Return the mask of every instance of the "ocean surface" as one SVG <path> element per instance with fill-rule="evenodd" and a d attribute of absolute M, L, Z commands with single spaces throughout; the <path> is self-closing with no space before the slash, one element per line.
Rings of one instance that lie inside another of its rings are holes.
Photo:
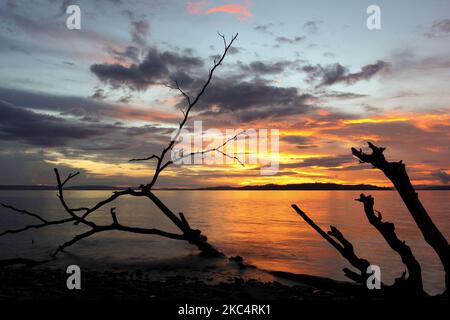
<path fill-rule="evenodd" d="M 338 227 L 347 239 L 354 244 L 356 253 L 381 268 L 382 282 L 392 283 L 394 278 L 399 277 L 405 269 L 398 255 L 389 248 L 380 234 L 368 222 L 361 203 L 354 201 L 362 191 L 157 191 L 158 196 L 175 212 L 183 212 L 193 228 L 200 228 L 211 242 L 227 255 L 241 255 L 250 263 L 262 269 L 278 270 L 324 276 L 345 280 L 341 269 L 350 265 L 334 249 L 299 217 L 290 206 L 294 203 L 304 210 L 317 224 L 326 229 L 331 225 Z M 165 261 L 178 257 L 191 256 L 196 253 L 195 248 L 184 242 L 154 236 L 133 234 L 121 232 L 106 232 L 86 239 L 69 248 L 63 256 L 70 256 L 72 260 L 89 261 L 107 266 L 108 261 L 140 262 Z M 398 236 L 410 246 L 421 264 L 426 291 L 433 294 L 442 292 L 444 288 L 444 273 L 436 254 L 426 243 L 396 191 L 363 191 L 374 196 L 376 209 L 382 212 L 384 221 L 394 222 Z M 70 224 L 65 226 L 56 226 L 0 237 L 0 258 L 22 257 L 45 258 L 60 244 L 86 229 Z M 147 199 L 125 197 L 106 206 L 92 215 L 96 222 L 109 224 L 111 220 L 109 211 L 114 205 L 120 222 L 131 226 L 156 227 L 167 231 L 178 232 L 169 220 Z M 55 191 L 1 191 L 0 201 L 41 214 L 48 219 L 59 219 L 67 216 L 57 199 Z M 419 195 L 432 218 L 443 233 L 450 241 L 450 191 L 421 191 Z M 90 206 L 107 197 L 112 191 L 66 191 L 66 198 L 73 207 Z M 0 231 L 18 227 L 37 222 L 33 218 L 15 213 L 0 206 Z"/>

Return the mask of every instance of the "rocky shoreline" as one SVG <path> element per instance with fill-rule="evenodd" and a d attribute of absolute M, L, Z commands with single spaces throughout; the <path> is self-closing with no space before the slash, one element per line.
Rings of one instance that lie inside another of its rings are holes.
<path fill-rule="evenodd" d="M 216 301 L 225 300 L 245 301 L 252 300 L 344 300 L 357 298 L 347 294 L 333 292 L 307 285 L 298 285 L 288 286 L 276 281 L 264 282 L 254 279 L 245 280 L 240 277 L 217 283 L 210 283 L 206 280 L 201 280 L 197 277 L 188 277 L 181 275 L 169 276 L 162 280 L 155 280 L 141 270 L 115 272 L 109 271 L 91 271 L 83 272 L 82 290 L 68 290 L 66 286 L 67 274 L 61 270 L 51 270 L 27 268 L 2 268 L 0 272 L 1 289 L 0 294 L 0 300 L 33 301 L 67 299 L 96 300 L 114 300 L 129 301 L 158 299 L 163 300 Z"/>
<path fill-rule="evenodd" d="M 91 264 L 78 258 L 73 261 L 81 264 L 81 290 L 69 290 L 67 284 L 68 275 L 67 270 L 68 261 L 58 259 L 44 264 L 30 266 L 17 264 L 0 267 L 0 301 L 30 301 L 34 302 L 64 300 L 71 299 L 89 301 L 248 301 L 295 301 L 340 302 L 393 300 L 401 298 L 396 295 L 387 296 L 381 292 L 370 292 L 362 287 L 353 283 L 305 274 L 297 274 L 280 271 L 261 270 L 254 266 L 246 264 L 241 257 L 232 257 L 228 259 L 210 259 L 197 256 L 188 256 L 170 260 L 164 260 L 155 262 L 120 264 L 109 262 Z M 424 297 L 424 299 L 446 299 L 442 297 Z"/>

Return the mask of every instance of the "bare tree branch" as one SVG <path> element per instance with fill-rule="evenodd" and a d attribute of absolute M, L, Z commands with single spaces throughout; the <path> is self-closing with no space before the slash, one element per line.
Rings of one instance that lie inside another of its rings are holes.
<path fill-rule="evenodd" d="M 374 200 L 372 196 L 366 196 L 362 193 L 359 198 L 355 200 L 363 203 L 365 213 L 369 221 L 382 235 L 390 247 L 399 254 L 403 262 L 408 269 L 409 277 L 406 281 L 408 282 L 410 290 L 414 290 L 417 294 L 423 294 L 423 285 L 420 265 L 414 256 L 409 246 L 398 238 L 395 232 L 395 227 L 393 223 L 387 222 L 383 222 L 381 213 L 379 211 L 375 216 L 374 205 Z M 405 275 L 403 275 L 401 279 L 405 277 Z"/>
<path fill-rule="evenodd" d="M 170 161 L 164 162 L 164 159 L 168 151 L 172 149 L 178 139 L 182 129 L 186 123 L 189 117 L 189 115 L 192 109 L 198 102 L 203 95 L 210 83 L 213 75 L 216 69 L 220 66 L 224 59 L 229 49 L 239 34 L 235 34 L 231 39 L 230 43 L 228 43 L 223 35 L 220 35 L 224 42 L 224 51 L 221 57 L 218 61 L 215 61 L 213 66 L 210 70 L 207 79 L 200 90 L 197 94 L 193 100 L 189 97 L 190 98 L 185 100 L 188 101 L 187 109 L 184 113 L 184 117 L 180 123 L 176 133 L 167 146 L 162 150 L 161 154 L 158 159 L 153 177 L 150 183 L 145 186 L 145 190 L 150 190 L 156 182 L 161 172 L 169 165 L 174 162 Z"/>
<path fill-rule="evenodd" d="M 367 277 L 367 269 L 370 265 L 369 261 L 359 258 L 354 252 L 353 246 L 342 234 L 336 227 L 330 225 L 330 231 L 326 232 L 321 229 L 313 220 L 309 218 L 307 214 L 298 207 L 297 205 L 293 204 L 292 207 L 308 224 L 326 240 L 354 267 L 359 270 L 359 274 L 352 271 L 346 268 L 343 269 L 345 275 L 352 280 L 359 283 L 365 284 Z"/>
<path fill-rule="evenodd" d="M 215 70 L 221 65 L 229 49 L 237 37 L 237 33 L 231 40 L 229 44 L 223 35 L 220 35 L 224 42 L 224 51 L 220 59 L 215 61 L 213 66 L 209 71 L 207 79 L 193 100 L 188 94 L 181 89 L 177 81 L 175 83 L 178 90 L 184 97 L 187 103 L 187 108 L 179 125 L 177 133 L 163 150 L 159 156 L 155 154 L 148 157 L 136 159 L 132 159 L 129 161 L 143 161 L 156 159 L 157 161 L 154 174 L 151 182 L 146 185 L 141 185 L 140 190 L 136 191 L 130 188 L 122 191 L 116 191 L 107 198 L 90 207 L 71 208 L 66 201 L 64 195 L 64 187 L 74 178 L 80 173 L 78 172 L 68 175 L 63 181 L 60 175 L 58 169 L 54 169 L 57 181 L 58 197 L 65 211 L 69 214 L 68 218 L 59 220 L 49 221 L 45 219 L 40 215 L 5 204 L 0 204 L 4 207 L 19 213 L 27 215 L 39 220 L 42 223 L 30 225 L 17 229 L 7 230 L 0 234 L 0 236 L 10 233 L 19 233 L 30 229 L 43 228 L 52 225 L 74 222 L 75 225 L 82 224 L 90 228 L 89 230 L 77 235 L 72 239 L 64 243 L 56 249 L 52 256 L 54 256 L 81 240 L 100 232 L 110 231 L 114 230 L 142 234 L 158 235 L 168 238 L 179 240 L 184 240 L 197 246 L 200 251 L 204 254 L 212 256 L 219 256 L 224 255 L 207 242 L 207 237 L 201 234 L 200 230 L 191 228 L 185 216 L 181 212 L 179 217 L 172 212 L 151 190 L 158 178 L 161 172 L 168 166 L 174 162 L 170 160 L 165 161 L 165 157 L 168 151 L 172 150 L 182 129 L 187 121 L 191 110 L 197 103 L 206 90 L 210 83 Z M 110 225 L 98 225 L 88 219 L 90 214 L 107 205 L 120 197 L 127 196 L 146 197 L 158 207 L 164 215 L 168 217 L 182 232 L 182 234 L 176 234 L 153 228 L 151 229 L 127 226 L 120 224 L 117 216 L 115 207 L 110 208 L 110 212 L 112 221 Z"/>
<path fill-rule="evenodd" d="M 67 178 L 64 180 L 65 181 L 61 183 L 61 187 L 65 187 L 63 186 L 70 180 L 80 174 L 80 172 L 77 172 L 73 174 L 69 174 Z"/>
<path fill-rule="evenodd" d="M 63 188 L 64 186 L 69 180 L 78 175 L 78 173 L 73 174 L 69 174 L 69 176 L 62 183 L 59 172 L 57 168 L 55 168 L 54 171 L 57 179 L 58 197 L 63 207 L 66 211 L 76 222 L 85 224 L 91 227 L 95 227 L 95 223 L 87 221 L 83 218 L 81 216 L 81 218 L 69 207 L 64 198 Z"/>
<path fill-rule="evenodd" d="M 6 230 L 0 233 L 0 237 L 7 234 L 11 234 L 18 233 L 31 229 L 38 229 L 53 225 L 57 225 L 75 221 L 75 219 L 73 218 L 66 218 L 66 219 L 51 221 L 47 221 L 44 223 L 40 224 L 28 225 L 24 227 L 17 229 Z"/>
<path fill-rule="evenodd" d="M 88 231 L 83 233 L 76 236 L 71 240 L 59 246 L 56 250 L 51 256 L 54 257 L 60 252 L 64 251 L 64 249 L 74 244 L 82 239 L 86 238 L 96 233 L 101 232 L 101 231 L 99 228 L 99 226 Z"/>
<path fill-rule="evenodd" d="M 156 159 L 159 160 L 159 157 L 157 155 L 153 155 L 148 157 L 142 158 L 138 158 L 128 160 L 131 162 L 143 161 L 147 161 L 152 159 Z"/>
<path fill-rule="evenodd" d="M 450 290 L 450 246 L 446 239 L 434 223 L 425 208 L 422 204 L 417 193 L 412 185 L 406 170 L 405 164 L 401 161 L 397 162 L 391 162 L 387 161 L 383 153 L 387 149 L 382 147 L 378 147 L 368 141 L 368 147 L 372 150 L 371 154 L 365 153 L 360 149 L 358 150 L 354 148 L 351 149 L 353 155 L 357 157 L 361 163 L 370 163 L 376 168 L 382 171 L 385 175 L 394 185 L 421 232 L 425 240 L 435 251 L 438 255 L 444 267 L 445 273 L 445 281 L 447 294 Z"/>
<path fill-rule="evenodd" d="M 0 232 L 0 236 L 4 235 L 9 234 L 19 233 L 31 229 L 38 229 L 53 225 L 65 224 L 65 223 L 77 221 L 72 217 L 68 218 L 59 220 L 49 220 L 45 219 L 39 214 L 35 213 L 25 210 L 19 209 L 13 206 L 4 203 L 0 203 L 0 205 L 12 211 L 16 212 L 33 217 L 42 222 L 38 224 L 33 224 L 27 225 L 21 228 L 7 230 Z"/>
<path fill-rule="evenodd" d="M 47 220 L 43 218 L 39 215 L 28 211 L 26 210 L 19 209 L 13 206 L 3 203 L 0 202 L 0 205 L 6 208 L 19 213 L 33 217 L 39 220 L 44 223 L 48 222 L 47 221 Z"/>
<path fill-rule="evenodd" d="M 131 189 L 127 189 L 127 190 L 120 191 L 116 191 L 108 198 L 99 202 L 92 207 L 90 208 L 85 209 L 85 213 L 81 216 L 81 219 L 85 219 L 87 216 L 96 211 L 102 207 L 112 202 L 118 198 L 123 196 L 128 195 L 139 197 L 139 196 L 143 196 L 145 195 L 141 192 L 135 191 Z M 71 211 L 75 212 L 81 210 L 81 208 L 76 208 L 78 209 L 71 209 Z"/>
<path fill-rule="evenodd" d="M 188 107 L 189 106 L 191 105 L 191 100 L 188 94 L 186 93 L 181 89 L 177 80 L 175 80 L 176 89 L 185 97 Z"/>

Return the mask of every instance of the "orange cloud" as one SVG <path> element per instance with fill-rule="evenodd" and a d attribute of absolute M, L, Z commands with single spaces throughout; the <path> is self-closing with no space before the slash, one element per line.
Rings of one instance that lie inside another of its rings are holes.
<path fill-rule="evenodd" d="M 243 20 L 247 19 L 252 16 L 251 12 L 245 7 L 243 5 L 237 4 L 228 4 L 230 5 L 226 5 L 213 8 L 207 10 L 205 13 L 208 14 L 223 12 L 225 13 L 236 14 L 240 16 L 239 18 Z"/>
<path fill-rule="evenodd" d="M 248 8 L 249 1 L 245 1 L 244 4 L 227 4 L 220 6 L 213 6 L 209 1 L 205 0 L 201 0 L 199 1 L 188 1 L 186 7 L 188 15 L 207 15 L 215 13 L 227 13 L 237 15 L 240 20 L 245 20 L 252 16 L 252 14 Z"/>

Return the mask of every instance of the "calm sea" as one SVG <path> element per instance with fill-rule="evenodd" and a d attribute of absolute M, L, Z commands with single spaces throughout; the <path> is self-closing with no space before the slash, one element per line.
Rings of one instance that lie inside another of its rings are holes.
<path fill-rule="evenodd" d="M 184 212 L 193 227 L 201 229 L 215 246 L 228 255 L 239 255 L 260 268 L 318 275 L 345 280 L 341 269 L 349 265 L 328 243 L 317 234 L 291 209 L 290 205 L 296 203 L 318 224 L 324 228 L 331 224 L 338 227 L 353 244 L 358 255 L 381 267 L 383 282 L 390 283 L 406 269 L 400 259 L 387 245 L 379 233 L 367 221 L 360 203 L 353 200 L 362 192 L 356 191 L 158 191 L 158 195 L 174 212 Z M 158 237 L 117 232 L 99 234 L 82 241 L 69 249 L 69 254 L 97 261 L 112 258 L 127 261 L 147 261 L 167 259 L 195 253 L 195 249 L 183 242 Z M 375 198 L 375 208 L 382 212 L 384 220 L 394 222 L 399 237 L 407 242 L 421 263 L 426 290 L 431 293 L 438 293 L 444 290 L 444 274 L 436 254 L 424 241 L 420 233 L 396 192 L 392 191 L 369 191 Z M 29 231 L 23 234 L 0 237 L 0 258 L 19 256 L 44 257 L 59 244 L 85 229 L 80 226 L 69 225 Z M 95 213 L 95 221 L 110 223 L 109 207 L 116 206 L 120 222 L 133 226 L 156 227 L 171 231 L 177 231 L 165 217 L 148 200 L 130 197 L 121 199 L 115 203 Z M 0 200 L 41 214 L 48 219 L 65 217 L 66 213 L 61 208 L 54 191 L 0 191 Z M 421 191 L 420 197 L 436 224 L 450 241 L 450 191 Z M 89 206 L 109 195 L 111 191 L 66 191 L 66 197 L 73 206 Z M 16 214 L 0 207 L 0 230 L 21 226 L 34 221 L 28 217 Z"/>

